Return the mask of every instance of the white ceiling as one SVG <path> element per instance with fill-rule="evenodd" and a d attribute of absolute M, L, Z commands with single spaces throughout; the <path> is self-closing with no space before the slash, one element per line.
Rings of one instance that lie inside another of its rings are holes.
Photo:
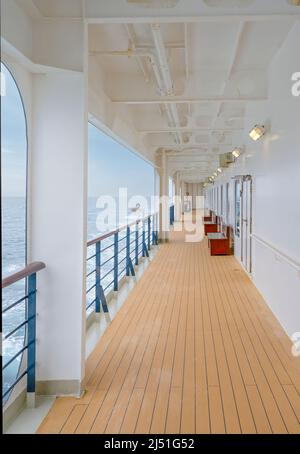
<path fill-rule="evenodd" d="M 142 57 L 138 60 L 124 55 L 108 55 L 109 52 L 126 51 L 132 47 L 124 24 L 90 24 L 90 52 L 106 76 L 106 92 L 111 100 L 125 106 L 133 119 L 136 130 L 142 133 L 144 143 L 154 151 L 164 148 L 168 150 L 171 172 L 181 171 L 187 181 L 202 181 L 218 168 L 218 157 L 220 153 L 231 151 L 234 146 L 242 145 L 239 141 L 243 131 L 246 99 L 264 99 L 268 96 L 267 75 L 269 64 L 283 42 L 292 26 L 291 20 L 281 20 L 268 22 L 248 21 L 193 23 L 161 23 L 160 27 L 171 77 L 174 84 L 174 96 L 179 98 L 180 103 L 174 103 L 178 112 L 179 124 L 177 128 L 169 123 L 148 57 Z M 131 24 L 135 48 L 140 50 L 144 45 L 158 58 L 151 30 L 151 24 L 145 23 Z M 182 145 L 175 143 L 173 133 L 177 130 L 182 136 Z M 146 81 L 140 66 L 141 62 L 151 80 Z M 200 101 L 210 97 L 210 101 Z M 172 155 L 180 153 L 180 158 Z M 242 97 L 241 103 L 236 101 Z"/>
<path fill-rule="evenodd" d="M 163 148 L 168 150 L 171 173 L 180 171 L 187 181 L 202 181 L 218 168 L 218 155 L 240 145 L 243 129 L 246 103 L 266 98 L 268 94 L 268 68 L 272 59 L 282 44 L 299 15 L 300 8 L 285 0 L 182 0 L 166 3 L 172 7 L 157 8 L 164 1 L 154 0 L 155 8 L 144 7 L 147 0 L 140 1 L 112 0 L 18 0 L 30 14 L 51 17 L 82 17 L 84 3 L 86 16 L 89 22 L 89 45 L 90 57 L 98 63 L 92 67 L 98 69 L 105 81 L 104 86 L 106 94 L 112 102 L 124 107 L 147 148 L 155 152 Z M 170 96 L 166 89 L 159 52 L 154 43 L 158 32 L 166 59 L 166 64 L 174 89 Z M 157 65 L 164 91 L 160 93 L 149 55 Z M 114 52 L 125 52 L 129 50 L 144 54 L 138 58 L 132 56 L 108 54 Z M 152 23 L 159 24 L 157 33 L 152 30 Z M 167 114 L 166 109 L 173 109 L 171 114 Z M 172 102 L 175 96 L 177 103 Z"/>
<path fill-rule="evenodd" d="M 163 17 L 174 16 L 174 20 L 179 16 L 188 16 L 193 17 L 201 15 L 246 14 L 254 15 L 271 14 L 291 14 L 297 11 L 297 7 L 292 4 L 297 0 L 127 0 L 53 0 L 17 0 L 24 4 L 26 8 L 31 8 L 31 3 L 40 10 L 42 15 L 50 17 L 81 17 L 82 13 L 82 4 L 85 4 L 86 14 L 91 18 L 98 18 L 102 20 L 109 18 L 113 21 L 116 17 L 120 18 L 125 17 L 153 17 L 159 15 Z"/>

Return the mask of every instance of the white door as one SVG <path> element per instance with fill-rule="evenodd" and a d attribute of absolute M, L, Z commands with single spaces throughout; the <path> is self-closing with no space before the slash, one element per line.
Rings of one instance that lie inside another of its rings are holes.
<path fill-rule="evenodd" d="M 241 221 L 241 260 L 247 272 L 252 273 L 252 246 L 251 242 L 252 224 L 252 177 L 246 177 L 242 182 Z"/>

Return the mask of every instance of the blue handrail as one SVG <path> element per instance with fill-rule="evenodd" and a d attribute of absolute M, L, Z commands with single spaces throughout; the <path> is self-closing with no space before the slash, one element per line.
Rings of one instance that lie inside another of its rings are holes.
<path fill-rule="evenodd" d="M 102 310 L 108 313 L 108 307 L 106 299 L 107 294 L 111 291 L 118 291 L 121 278 L 125 276 L 135 276 L 135 266 L 139 265 L 140 257 L 149 257 L 150 247 L 158 244 L 158 214 L 156 213 L 137 220 L 129 224 L 107 233 L 88 242 L 87 245 L 88 254 L 87 261 L 88 269 L 87 276 L 87 302 L 86 309 L 89 315 L 90 311 L 98 313 Z M 104 266 L 111 262 L 109 269 Z M 94 246 L 94 252 L 89 250 Z M 105 252 L 105 256 L 101 253 Z M 94 263 L 95 268 L 92 267 Z"/>
<path fill-rule="evenodd" d="M 25 335 L 26 342 L 21 349 L 12 356 L 2 367 L 2 373 L 9 366 L 14 363 L 17 359 L 22 358 L 25 351 L 27 351 L 27 366 L 24 371 L 19 370 L 13 383 L 9 384 L 8 388 L 3 390 L 2 397 L 3 403 L 5 403 L 16 385 L 27 375 L 27 393 L 35 393 L 36 373 L 36 292 L 37 294 L 36 278 L 37 272 L 45 268 L 45 264 L 41 262 L 36 262 L 27 266 L 22 270 L 7 277 L 2 280 L 2 289 L 6 288 L 24 279 L 26 280 L 26 286 L 27 292 L 22 298 L 6 307 L 2 311 L 2 315 L 7 314 L 14 308 L 21 303 L 25 303 L 24 320 L 15 327 L 8 333 L 3 335 L 3 344 L 17 332 L 23 328 L 26 330 Z"/>

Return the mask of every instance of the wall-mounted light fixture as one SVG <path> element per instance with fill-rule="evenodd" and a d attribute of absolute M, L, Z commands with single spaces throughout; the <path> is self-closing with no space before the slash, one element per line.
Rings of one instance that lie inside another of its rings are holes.
<path fill-rule="evenodd" d="M 239 148 L 235 148 L 232 152 L 232 155 L 236 158 L 238 158 L 241 154 L 241 150 Z"/>
<path fill-rule="evenodd" d="M 249 133 L 249 135 L 252 139 L 252 140 L 256 141 L 260 139 L 265 133 L 265 127 L 261 125 L 255 125 Z"/>

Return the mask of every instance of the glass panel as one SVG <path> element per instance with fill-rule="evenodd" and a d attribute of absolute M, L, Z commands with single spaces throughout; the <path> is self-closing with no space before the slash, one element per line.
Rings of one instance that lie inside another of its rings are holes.
<path fill-rule="evenodd" d="M 6 276 L 25 266 L 26 262 L 26 213 L 27 169 L 27 130 L 26 119 L 21 95 L 14 79 L 6 66 L 1 63 L 1 78 L 4 82 L 4 88 L 1 98 L 1 149 L 2 171 L 2 196 L 1 200 L 2 220 L 2 275 Z M 3 364 L 7 363 L 24 345 L 25 328 L 21 328 L 8 339 L 3 341 Z M 25 320 L 26 304 L 22 303 L 3 315 L 3 331 L 5 336 Z M 3 309 L 25 296 L 25 279 L 3 290 L 2 305 Z M 7 390 L 17 377 L 22 355 L 20 355 L 11 365 L 4 370 L 3 377 L 3 391 Z"/>

